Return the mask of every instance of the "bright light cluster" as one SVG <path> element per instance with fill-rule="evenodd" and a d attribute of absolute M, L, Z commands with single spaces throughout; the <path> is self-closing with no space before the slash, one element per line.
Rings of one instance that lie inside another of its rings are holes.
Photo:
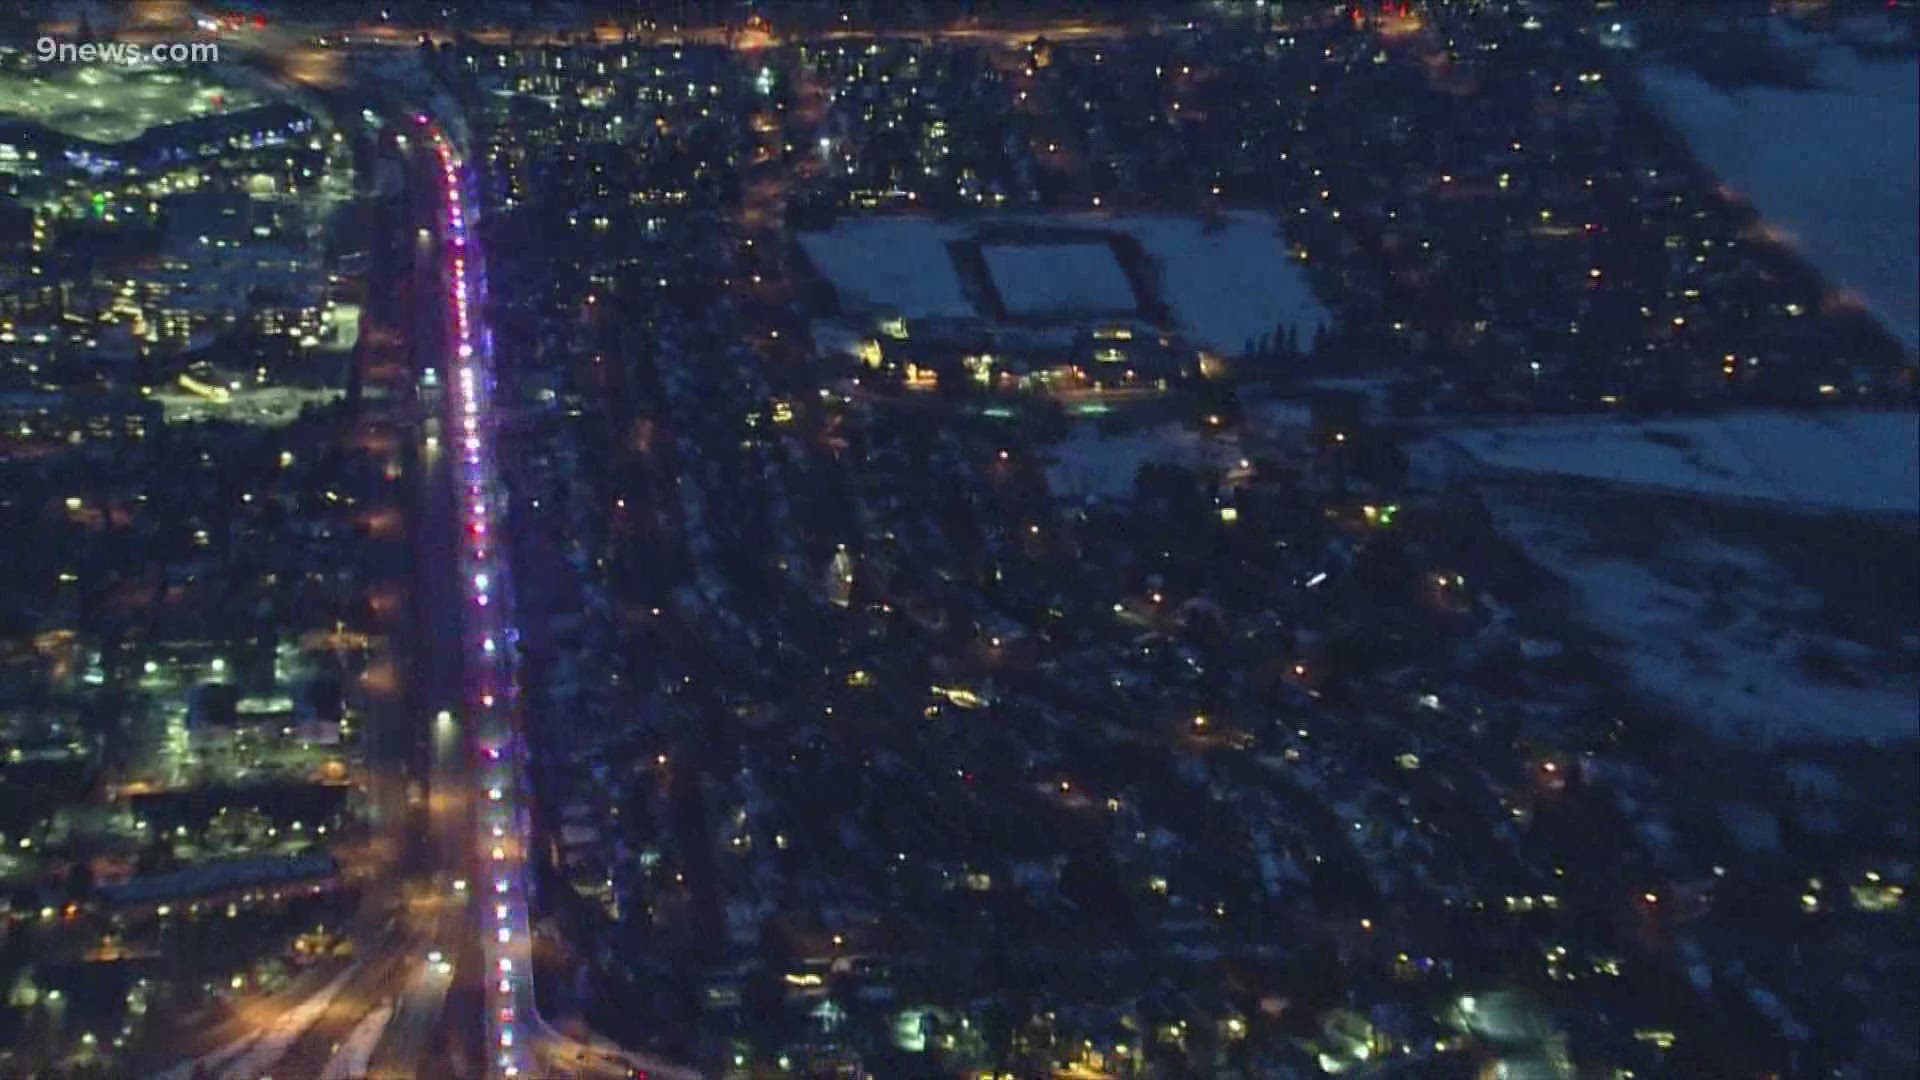
<path fill-rule="evenodd" d="M 440 168 L 446 218 L 448 300 L 450 307 L 458 421 L 464 449 L 465 485 L 470 498 L 464 508 L 468 594 L 477 610 L 469 628 L 474 653 L 472 670 L 480 674 L 482 715 L 474 728 L 482 756 L 487 802 L 482 816 L 497 903 L 492 906 L 492 933 L 482 942 L 494 958 L 498 998 L 489 1012 L 496 1018 L 497 1075 L 520 1076 L 530 1064 L 516 1028 L 526 1019 L 520 1013 L 516 969 L 508 950 L 524 940 L 525 901 L 520 887 L 519 845 L 502 842 L 518 820 L 515 774 L 506 751 L 520 746 L 501 728 L 509 718 L 495 713 L 494 681 L 504 670 L 497 628 L 489 608 L 499 576 L 490 566 L 484 539 L 491 528 L 489 501 L 485 494 L 492 487 L 481 399 L 486 383 L 484 340 L 477 335 L 471 307 L 479 291 L 468 257 L 467 223 L 461 187 L 462 166 L 443 132 L 422 114 L 415 121 L 427 130 Z"/>

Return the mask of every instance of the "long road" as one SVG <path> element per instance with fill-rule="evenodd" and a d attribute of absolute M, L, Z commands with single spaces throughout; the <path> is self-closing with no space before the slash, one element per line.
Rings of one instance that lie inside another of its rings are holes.
<path fill-rule="evenodd" d="M 451 374 L 447 425 L 453 445 L 460 510 L 454 522 L 462 598 L 458 619 L 467 693 L 465 722 L 473 756 L 476 887 L 473 913 L 478 926 L 488 1074 L 506 1076 L 615 1072 L 683 1080 L 697 1073 L 602 1041 L 583 1042 L 557 1032 L 538 1014 L 533 985 L 533 944 L 529 903 L 535 880 L 529 862 L 534 843 L 527 720 L 520 691 L 518 633 L 513 621 L 513 584 L 501 518 L 507 498 L 497 470 L 492 396 L 495 386 L 492 333 L 476 314 L 486 310 L 487 284 L 475 220 L 478 212 L 471 174 L 447 132 L 423 113 L 415 117 L 437 160 L 437 181 L 443 202 L 439 228 L 449 331 L 447 338 Z"/>
<path fill-rule="evenodd" d="M 425 815 L 408 818 L 400 923 L 405 932 L 377 943 L 360 942 L 365 963 L 360 977 L 286 1055 L 276 1074 L 309 1077 L 330 1069 L 348 1075 L 444 1075 L 432 1038 L 453 981 L 428 955 L 438 950 L 449 960 L 463 923 L 467 896 L 452 887 L 471 865 L 471 767 L 459 720 L 466 684 L 461 643 L 445 629 L 459 616 L 462 599 L 457 563 L 455 470 L 434 413 L 444 405 L 441 394 L 423 388 L 413 417 L 421 423 L 408 471 L 417 489 L 408 522 L 414 560 L 407 595 L 414 628 L 407 668 L 412 716 L 406 741 L 411 775 L 422 782 Z M 386 282 L 391 291 L 369 299 L 398 305 L 395 317 L 412 362 L 401 365 L 413 387 L 424 387 L 424 369 L 444 371 L 450 331 L 441 266 L 431 230 L 443 212 L 444 197 L 428 174 L 438 169 L 437 157 L 429 167 L 410 168 L 403 212 L 394 223 L 394 235 L 412 251 L 396 262 L 411 269 L 408 278 Z M 415 145 L 408 156 L 419 163 L 432 156 Z M 367 1018 L 383 1011 L 387 1019 L 376 1030 Z"/>
<path fill-rule="evenodd" d="M 132 1064 L 158 1077 L 189 1076 L 197 1065 L 205 1075 L 314 1075 L 321 1071 L 369 1011 L 400 997 L 419 1002 L 424 957 L 435 942 L 443 902 L 417 888 L 443 857 L 433 845 L 416 842 L 416 819 L 408 812 L 407 781 L 431 767 L 431 791 L 453 787 L 440 777 L 448 762 L 464 765 L 465 749 L 435 730 L 427 762 L 419 761 L 415 738 L 429 714 L 454 703 L 460 693 L 458 667 L 436 661 L 438 640 L 429 627 L 406 624 L 433 607 L 432 575 L 414 574 L 400 591 L 394 621 L 382 629 L 399 644 L 393 660 L 405 675 L 390 674 L 369 689 L 365 777 L 371 833 L 347 864 L 350 876 L 362 885 L 362 901 L 342 928 L 359 959 L 323 961 L 271 993 L 240 995 L 221 1019 L 168 1033 L 164 1046 Z M 373 259 L 363 326 L 363 369 L 369 378 L 401 372 L 405 383 L 386 386 L 398 401 L 415 382 L 401 358 L 405 346 L 440 345 L 433 326 L 422 329 L 411 297 L 420 293 L 418 285 L 393 272 L 410 261 L 399 257 Z M 435 506 L 452 500 L 431 452 L 403 459 L 410 522 L 430 525 Z M 410 408 L 401 414 L 372 410 L 356 425 L 352 438 L 395 442 L 414 436 L 415 415 Z M 381 209 L 375 237 L 412 235 L 423 221 L 421 205 Z M 429 565 L 428 551 L 415 551 L 414 565 Z M 440 296 L 437 274 L 426 301 Z M 397 1017 L 418 1026 L 415 1015 L 404 1011 Z M 423 1058 L 424 1044 L 412 1049 L 413 1061 Z M 450 569 L 443 592 L 454 590 Z"/>
<path fill-rule="evenodd" d="M 406 739 L 389 738 L 380 824 L 395 875 L 375 882 L 349 930 L 360 958 L 313 970 L 270 998 L 241 1002 L 228 1023 L 182 1040 L 168 1076 L 208 1075 L 250 1080 L 263 1075 L 649 1076 L 679 1080 L 697 1073 L 599 1040 L 581 1041 L 552 1030 L 535 1009 L 530 916 L 532 831 L 529 774 L 502 517 L 505 498 L 494 459 L 492 341 L 480 318 L 486 290 L 467 171 L 447 133 L 422 114 L 411 123 L 415 152 L 405 234 L 413 245 L 411 281 L 390 280 L 380 295 L 411 313 L 395 321 L 413 353 L 416 374 L 434 367 L 445 392 L 427 399 L 418 460 L 411 462 L 419 502 L 410 523 L 416 557 L 408 595 L 420 626 L 408 663 L 415 716 L 429 717 L 423 759 L 406 769 Z M 426 779 L 426 830 L 398 804 L 403 769 Z"/>
<path fill-rule="evenodd" d="M 540 1029 L 533 998 L 528 859 L 532 838 L 524 727 L 518 682 L 510 580 L 500 524 L 501 495 L 492 441 L 493 336 L 474 316 L 485 308 L 486 287 L 469 172 L 445 131 L 423 114 L 415 119 L 434 154 L 442 212 L 438 228 L 448 326 L 450 385 L 447 426 L 458 466 L 454 471 L 461 496 L 455 545 L 464 596 L 459 631 L 465 654 L 467 700 L 463 722 L 474 756 L 474 781 L 483 794 L 475 801 L 475 862 L 480 866 L 476 902 L 485 987 L 483 1003 L 489 1076 L 515 1077 L 534 1073 L 531 1044 Z"/>

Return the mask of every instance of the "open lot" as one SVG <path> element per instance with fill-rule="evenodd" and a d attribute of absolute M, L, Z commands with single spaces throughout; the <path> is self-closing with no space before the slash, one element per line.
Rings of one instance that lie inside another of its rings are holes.
<path fill-rule="evenodd" d="M 1746 413 L 1706 419 L 1639 421 L 1596 419 L 1453 430 L 1435 442 L 1462 452 L 1482 466 L 1528 473 L 1556 474 L 1634 486 L 1688 492 L 1712 497 L 1757 500 L 1802 510 L 1837 510 L 1913 514 L 1920 511 L 1920 417 L 1908 412 Z"/>
<path fill-rule="evenodd" d="M 1085 421 L 1074 424 L 1066 438 L 1051 447 L 1047 474 L 1050 487 L 1056 495 L 1073 500 L 1123 499 L 1131 495 L 1140 467 L 1150 464 L 1187 466 L 1226 465 L 1241 456 L 1237 439 L 1212 438 L 1175 421 L 1123 430 Z"/>
<path fill-rule="evenodd" d="M 1477 491 L 1499 533 L 1567 586 L 1563 597 L 1516 597 L 1522 613 L 1569 618 L 1593 632 L 1633 687 L 1708 734 L 1760 743 L 1881 741 L 1913 736 L 1920 711 L 1920 625 L 1910 603 L 1920 575 L 1913 553 L 1920 484 L 1916 477 L 1916 417 L 1907 413 L 1797 415 L 1758 413 L 1685 421 L 1577 421 L 1456 430 L 1419 446 L 1414 457 L 1427 482 L 1465 481 Z"/>
<path fill-rule="evenodd" d="M 964 317 L 974 314 L 974 308 L 965 295 L 946 245 L 967 235 L 962 226 L 919 217 L 869 217 L 843 220 L 826 232 L 802 234 L 799 242 L 810 262 L 834 286 L 842 312 L 893 311 L 908 317 Z"/>
<path fill-rule="evenodd" d="M 1845 550 L 1831 550 L 1810 533 L 1818 523 L 1749 509 L 1725 517 L 1686 508 L 1682 499 L 1657 499 L 1667 514 L 1651 515 L 1642 496 L 1598 496 L 1569 483 L 1501 486 L 1486 493 L 1498 530 L 1568 584 L 1573 617 L 1611 642 L 1606 650 L 1638 689 L 1706 732 L 1746 742 L 1879 741 L 1912 737 L 1920 707 L 1914 675 L 1920 652 L 1910 609 L 1903 616 L 1872 588 L 1861 591 L 1834 580 L 1838 566 L 1851 566 L 1889 596 L 1914 589 L 1910 533 L 1892 527 L 1858 532 Z"/>
<path fill-rule="evenodd" d="M 1181 332 L 1195 343 L 1225 354 L 1237 354 L 1247 342 L 1284 326 L 1296 330 L 1303 346 L 1310 342 L 1316 329 L 1331 321 L 1298 264 L 1289 259 L 1276 221 L 1271 215 L 1253 211 L 1230 211 L 1210 222 L 1191 216 L 1137 215 L 1113 217 L 1110 226 L 1134 239 L 1158 266 L 1160 295 Z"/>
<path fill-rule="evenodd" d="M 30 120 L 64 133 L 101 142 L 118 142 L 133 138 L 149 127 L 260 105 L 260 97 L 244 87 L 224 85 L 204 77 L 175 70 L 127 68 L 103 65 L 41 65 L 25 70 L 0 73 L 0 117 Z"/>
<path fill-rule="evenodd" d="M 985 231 L 1071 229 L 1073 243 L 1012 245 L 988 242 L 979 246 L 996 291 L 1008 315 L 1079 314 L 1163 307 L 1173 327 L 1194 344 L 1226 354 L 1238 354 L 1249 341 L 1292 327 L 1305 344 L 1329 318 L 1297 263 L 1290 259 L 1274 217 L 1254 211 L 1233 211 L 1212 217 L 1152 214 L 1000 214 L 964 219 L 894 216 L 853 218 L 799 238 L 806 256 L 835 289 L 843 312 L 890 311 L 909 317 L 961 317 L 987 314 L 967 293 L 949 246 L 977 241 Z M 1145 264 L 1131 280 L 1100 235 L 1116 238 L 1137 251 Z M 1137 298 L 1131 285 L 1143 282 L 1157 295 Z"/>
<path fill-rule="evenodd" d="M 1109 244 L 1072 243 L 1068 244 L 982 244 L 981 252 L 994 286 L 1008 312 L 1014 316 L 1097 313 L 1130 313 L 1135 305 L 1133 294 Z"/>
<path fill-rule="evenodd" d="M 1920 348 L 1920 219 L 1914 212 L 1917 186 L 1916 132 L 1920 130 L 1920 102 L 1914 58 L 1865 60 L 1844 45 L 1817 41 L 1776 22 L 1772 32 L 1782 44 L 1813 56 L 1815 90 L 1757 86 L 1726 93 L 1690 73 L 1662 66 L 1641 74 L 1651 99 L 1685 137 L 1698 157 L 1759 211 L 1771 228 L 1798 249 L 1835 287 L 1863 299 L 1911 353 Z"/>

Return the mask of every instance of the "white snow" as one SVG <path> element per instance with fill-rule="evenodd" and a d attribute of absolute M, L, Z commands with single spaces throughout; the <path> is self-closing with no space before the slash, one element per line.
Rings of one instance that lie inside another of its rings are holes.
<path fill-rule="evenodd" d="M 1297 327 L 1302 349 L 1310 345 L 1316 328 L 1331 321 L 1298 264 L 1289 258 L 1275 217 L 1256 211 L 1231 211 L 1221 215 L 1213 228 L 1197 217 L 1123 216 L 1101 219 L 1106 226 L 1134 237 L 1161 268 L 1160 291 L 1178 326 L 1190 341 L 1228 355 L 1239 354 L 1248 339 L 1273 333 L 1280 324 Z"/>
<path fill-rule="evenodd" d="M 381 1006 L 363 1018 L 355 1027 L 322 1072 L 320 1080 L 348 1080 L 369 1075 L 369 1069 L 378 1044 L 394 1014 L 392 1006 Z"/>
<path fill-rule="evenodd" d="M 229 1065 L 223 1075 L 228 1080 L 248 1080 L 268 1074 L 293 1046 L 325 1013 L 361 965 L 356 961 L 318 991 L 283 1013 L 269 1024 L 260 1036 L 237 1061 Z"/>
<path fill-rule="evenodd" d="M 1581 420 L 1450 432 L 1441 439 L 1486 465 L 1525 472 L 1552 473 L 1617 483 L 1686 491 L 1714 497 L 1775 501 L 1803 509 L 1920 513 L 1920 416 L 1906 412 L 1866 413 L 1828 412 L 1815 414 L 1741 413 L 1711 419 L 1656 421 Z"/>
<path fill-rule="evenodd" d="M 1699 157 L 1793 243 L 1833 286 L 1859 295 L 1911 352 L 1920 350 L 1920 214 L 1916 214 L 1920 104 L 1915 58 L 1865 61 L 1846 46 L 1815 41 L 1776 24 L 1774 33 L 1786 44 L 1812 51 L 1819 90 L 1805 91 L 1757 86 L 1726 94 L 1690 73 L 1654 67 L 1641 73 L 1651 99 L 1681 131 Z"/>
<path fill-rule="evenodd" d="M 287 1009 L 269 1024 L 199 1058 L 184 1062 L 172 1069 L 156 1074 L 158 1080 L 186 1080 L 191 1075 L 221 1075 L 232 1080 L 249 1080 L 266 1074 L 326 1011 L 360 966 L 357 961 L 313 994 Z"/>
<path fill-rule="evenodd" d="M 1247 416 L 1263 431 L 1289 431 L 1309 429 L 1312 425 L 1312 411 L 1308 402 L 1286 399 L 1268 399 L 1249 403 L 1245 408 Z"/>
<path fill-rule="evenodd" d="M 199 1058 L 188 1059 L 167 1070 L 154 1074 L 153 1080 L 194 1080 L 195 1076 L 215 1075 L 226 1063 L 242 1054 L 258 1040 L 259 1032 L 250 1032 Z"/>
<path fill-rule="evenodd" d="M 815 319 L 810 322 L 810 335 L 816 350 L 820 355 L 848 358 L 858 358 L 858 346 L 867 336 L 858 329 L 837 320 Z"/>
<path fill-rule="evenodd" d="M 1914 518 L 1920 509 L 1920 420 L 1913 413 L 1746 413 L 1687 420 L 1583 419 L 1450 431 L 1413 448 L 1422 472 L 1443 481 L 1479 476 L 1495 527 L 1540 566 L 1568 581 L 1574 615 L 1613 643 L 1607 650 L 1637 689 L 1668 704 L 1687 722 L 1732 739 L 1878 741 L 1911 736 L 1920 707 L 1920 693 L 1892 655 L 1837 634 L 1822 614 L 1829 598 L 1790 574 L 1773 553 L 1783 538 L 1658 516 L 1662 504 L 1599 486 L 1616 484 L 1780 507 L 1783 512 L 1876 512 Z M 1556 484 L 1489 482 L 1496 473 L 1573 477 Z M 1762 827 L 1741 820 L 1742 842 L 1763 845 Z"/>
<path fill-rule="evenodd" d="M 1846 791 L 1846 787 L 1833 771 L 1824 766 L 1808 762 L 1796 762 L 1788 765 L 1784 770 L 1789 784 L 1797 797 L 1810 802 L 1826 802 L 1840 798 Z"/>
<path fill-rule="evenodd" d="M 1068 437 L 1051 448 L 1055 459 L 1046 469 L 1051 490 L 1057 495 L 1072 498 L 1125 498 L 1131 494 L 1136 475 L 1142 464 L 1152 463 L 1194 466 L 1231 462 L 1241 454 L 1237 443 L 1228 438 L 1208 437 L 1175 423 L 1108 435 L 1093 423 L 1076 424 Z"/>
<path fill-rule="evenodd" d="M 1134 295 L 1110 244 L 1088 243 L 983 245 L 980 251 L 1005 309 L 1012 315 L 1107 313 L 1130 313 L 1135 307 Z"/>
<path fill-rule="evenodd" d="M 1723 824 L 1743 851 L 1750 853 L 1763 853 L 1777 852 L 1781 845 L 1781 832 L 1778 819 L 1764 808 L 1749 802 L 1729 801 L 1719 804 L 1718 811 Z"/>
<path fill-rule="evenodd" d="M 1669 543 L 1654 556 L 1630 560 L 1594 553 L 1590 528 L 1577 516 L 1534 511 L 1497 496 L 1491 501 L 1495 523 L 1502 535 L 1520 544 L 1536 562 L 1565 578 L 1572 586 L 1579 617 L 1615 642 L 1613 653 L 1637 687 L 1675 707 L 1685 719 L 1726 736 L 1761 740 L 1818 738 L 1871 741 L 1911 737 L 1920 707 L 1912 681 L 1873 675 L 1871 664 L 1861 664 L 1857 684 L 1823 681 L 1804 670 L 1799 658 L 1809 649 L 1866 660 L 1864 647 L 1821 631 L 1818 619 L 1820 597 L 1800 587 L 1762 552 L 1718 543 Z"/>
<path fill-rule="evenodd" d="M 965 317 L 975 314 L 953 267 L 947 242 L 967 236 L 966 227 L 921 217 L 855 217 L 836 223 L 830 231 L 800 234 L 800 243 L 809 258 L 836 288 L 843 309 L 888 311 L 907 316 Z"/>
<path fill-rule="evenodd" d="M 1197 216 L 1081 212 L 1061 214 L 1000 214 L 954 221 L 910 216 L 848 218 L 823 232 L 802 233 L 799 240 L 808 257 L 834 287 L 847 311 L 892 311 L 908 317 L 964 317 L 976 315 L 951 260 L 948 243 L 973 237 L 976 226 L 1044 228 L 1049 225 L 1124 234 L 1136 240 L 1151 262 L 1174 325 L 1193 344 L 1236 356 L 1248 341 L 1272 333 L 1282 325 L 1295 327 L 1304 349 L 1318 327 L 1331 321 L 1298 264 L 1287 253 L 1276 217 L 1256 211 L 1230 211 L 1209 222 Z M 1107 311 L 1133 308 L 1132 290 L 1113 255 L 1096 242 L 1030 245 L 1022 255 L 1018 245 L 982 245 L 1007 308 L 1016 314 L 1079 308 L 1083 304 Z"/>

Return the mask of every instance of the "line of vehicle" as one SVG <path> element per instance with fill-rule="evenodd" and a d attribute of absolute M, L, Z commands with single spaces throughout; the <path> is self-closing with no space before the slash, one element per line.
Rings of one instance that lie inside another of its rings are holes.
<path fill-rule="evenodd" d="M 465 604 L 464 632 L 469 650 L 470 730 L 485 796 L 477 813 L 488 887 L 480 895 L 483 956 L 487 964 L 486 1019 L 490 1075 L 515 1077 L 531 1072 L 527 1037 L 534 1018 L 526 862 L 530 826 L 522 780 L 526 742 L 519 733 L 519 705 L 506 574 L 494 504 L 497 486 L 493 454 L 487 440 L 492 374 L 491 338 L 474 319 L 485 288 L 467 185 L 467 169 L 441 126 L 422 114 L 415 119 L 426 132 L 437 160 L 444 206 L 443 249 L 452 327 L 453 429 L 462 465 L 460 554 Z"/>

